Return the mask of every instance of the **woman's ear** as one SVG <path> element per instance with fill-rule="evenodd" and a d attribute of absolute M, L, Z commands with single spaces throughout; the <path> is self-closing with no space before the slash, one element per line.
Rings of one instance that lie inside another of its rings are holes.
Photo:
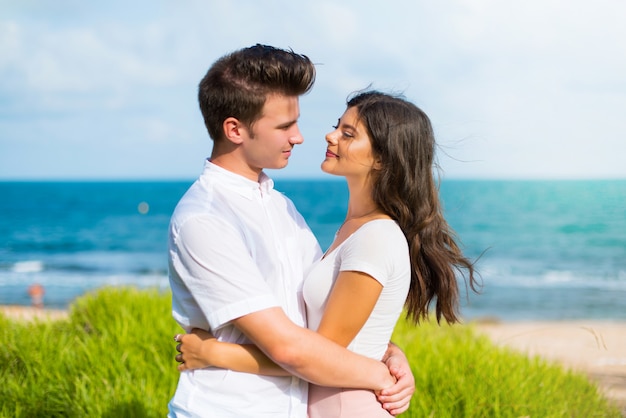
<path fill-rule="evenodd" d="M 223 129 L 225 138 L 229 141 L 237 145 L 243 143 L 243 135 L 245 135 L 248 129 L 237 119 L 233 117 L 229 117 L 224 120 L 223 125 Z"/>

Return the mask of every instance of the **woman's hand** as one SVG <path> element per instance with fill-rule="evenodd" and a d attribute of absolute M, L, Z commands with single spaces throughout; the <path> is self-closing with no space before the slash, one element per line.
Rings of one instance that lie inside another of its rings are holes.
<path fill-rule="evenodd" d="M 194 328 L 189 334 L 178 334 L 173 338 L 179 343 L 175 349 L 180 353 L 175 356 L 175 360 L 180 363 L 176 368 L 180 371 L 191 370 L 213 366 L 210 361 L 211 357 L 211 350 L 212 344 L 217 342 L 216 338 L 210 333 L 201 329 Z"/>

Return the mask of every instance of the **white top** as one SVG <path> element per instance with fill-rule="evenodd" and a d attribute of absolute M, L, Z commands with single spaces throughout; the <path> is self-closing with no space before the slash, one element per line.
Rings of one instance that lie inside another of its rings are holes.
<path fill-rule="evenodd" d="M 349 350 L 368 357 L 380 360 L 386 351 L 396 323 L 401 313 L 407 296 L 410 283 L 410 260 L 406 238 L 394 220 L 380 219 L 365 223 L 342 243 L 313 266 L 306 276 L 304 287 L 304 298 L 306 302 L 309 329 L 317 330 L 322 318 L 328 296 L 340 271 L 356 271 L 368 274 L 383 286 L 382 292 L 370 316 L 362 328 L 348 347 Z"/>
<path fill-rule="evenodd" d="M 204 171 L 178 203 L 171 220 L 169 234 L 169 262 L 173 317 L 186 330 L 196 327 L 209 330 L 221 341 L 244 344 L 251 342 L 230 322 L 238 317 L 275 306 L 281 306 L 291 320 L 301 326 L 305 326 L 305 306 L 301 295 L 304 272 L 322 254 L 317 241 L 291 201 L 273 188 L 273 182 L 263 173 L 258 183 L 207 162 Z M 239 417 L 306 417 L 307 383 L 295 377 L 267 377 L 215 368 L 182 372 L 176 392 L 170 403 L 170 416 Z"/>

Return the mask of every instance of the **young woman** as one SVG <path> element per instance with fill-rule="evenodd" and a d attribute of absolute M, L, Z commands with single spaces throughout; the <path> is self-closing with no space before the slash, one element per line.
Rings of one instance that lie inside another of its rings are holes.
<path fill-rule="evenodd" d="M 416 323 L 428 317 L 431 302 L 435 302 L 435 315 L 438 322 L 443 318 L 450 323 L 458 322 L 459 293 L 456 272 L 465 272 L 471 288 L 477 290 L 473 265 L 462 253 L 449 226 L 443 216 L 438 189 L 432 173 L 435 150 L 435 140 L 429 119 L 418 107 L 400 97 L 373 91 L 359 93 L 348 101 L 346 110 L 326 139 L 328 145 L 322 170 L 327 173 L 345 177 L 349 190 L 348 212 L 328 251 L 308 272 L 303 291 L 307 307 L 308 327 L 355 352 L 376 359 L 382 359 L 396 322 L 404 307 L 408 317 Z M 178 369 L 183 370 L 212 366 L 246 372 L 272 375 L 285 373 L 254 347 L 217 342 L 211 335 L 199 330 L 192 334 L 182 336 L 177 361 L 183 362 Z M 318 386 L 311 384 L 309 388 L 309 417 L 386 417 L 390 416 L 372 391 Z"/>

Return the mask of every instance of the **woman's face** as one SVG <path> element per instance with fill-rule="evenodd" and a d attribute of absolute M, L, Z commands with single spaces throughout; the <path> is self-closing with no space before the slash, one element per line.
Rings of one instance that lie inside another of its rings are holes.
<path fill-rule="evenodd" d="M 343 114 L 334 130 L 326 135 L 327 148 L 325 159 L 321 165 L 321 169 L 326 173 L 348 177 L 361 177 L 366 178 L 374 167 L 375 161 L 372 152 L 371 142 L 365 127 L 358 117 L 358 111 L 356 107 L 350 107 Z"/>

